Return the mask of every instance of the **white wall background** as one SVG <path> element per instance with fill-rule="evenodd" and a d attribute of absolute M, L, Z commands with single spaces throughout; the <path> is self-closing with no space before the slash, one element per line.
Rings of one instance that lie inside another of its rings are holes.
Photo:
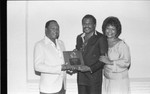
<path fill-rule="evenodd" d="M 44 37 L 44 29 L 45 23 L 49 20 L 53 19 L 57 20 L 60 26 L 60 39 L 64 41 L 67 50 L 72 50 L 75 48 L 76 40 L 76 36 L 82 32 L 82 28 L 81 21 L 84 15 L 91 14 L 95 16 L 97 20 L 97 31 L 101 32 L 102 23 L 105 18 L 109 16 L 115 16 L 119 18 L 122 24 L 122 33 L 120 37 L 126 41 L 130 48 L 131 52 L 132 59 L 132 63 L 131 68 L 129 72 L 131 78 L 150 78 L 150 37 L 149 39 L 150 33 L 150 1 L 20 1 L 22 2 L 16 1 L 7 1 L 7 29 L 8 57 L 8 90 L 11 94 L 15 94 L 21 92 L 27 92 L 28 82 L 32 80 L 39 79 L 39 77 L 34 74 L 33 65 L 33 49 L 35 42 L 36 42 Z M 68 79 L 76 79 L 76 75 L 72 76 L 68 75 Z"/>

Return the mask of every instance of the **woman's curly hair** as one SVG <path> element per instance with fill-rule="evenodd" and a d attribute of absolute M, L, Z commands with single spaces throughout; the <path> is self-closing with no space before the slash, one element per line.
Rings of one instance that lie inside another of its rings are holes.
<path fill-rule="evenodd" d="M 113 16 L 110 16 L 106 18 L 103 22 L 102 29 L 102 31 L 105 35 L 105 31 L 108 25 L 109 26 L 110 25 L 115 27 L 117 32 L 116 37 L 117 37 L 121 34 L 121 30 L 122 30 L 121 24 L 118 18 Z"/>

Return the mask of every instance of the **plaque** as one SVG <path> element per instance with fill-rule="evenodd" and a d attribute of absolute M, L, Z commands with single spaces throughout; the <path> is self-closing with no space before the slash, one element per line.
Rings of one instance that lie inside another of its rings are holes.
<path fill-rule="evenodd" d="M 63 51 L 63 54 L 65 63 L 68 63 L 69 65 L 77 67 L 81 65 L 84 65 L 84 63 L 82 55 L 80 51 Z"/>

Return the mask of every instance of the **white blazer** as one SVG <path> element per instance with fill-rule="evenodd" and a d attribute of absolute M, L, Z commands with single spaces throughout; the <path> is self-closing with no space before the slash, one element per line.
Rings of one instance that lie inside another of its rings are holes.
<path fill-rule="evenodd" d="M 34 53 L 34 67 L 35 71 L 41 72 L 40 85 L 39 83 L 40 92 L 47 93 L 55 93 L 60 91 L 62 87 L 62 83 L 64 82 L 64 87 L 66 87 L 66 73 L 63 71 L 61 71 L 61 65 L 65 63 L 64 62 L 63 53 L 62 53 L 65 49 L 64 43 L 60 40 L 56 40 L 56 47 L 55 45 L 49 38 L 45 36 L 44 39 L 43 39 L 39 41 L 35 44 Z"/>

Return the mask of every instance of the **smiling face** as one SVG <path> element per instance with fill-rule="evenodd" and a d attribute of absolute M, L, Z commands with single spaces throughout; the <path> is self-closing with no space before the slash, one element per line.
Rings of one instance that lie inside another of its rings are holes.
<path fill-rule="evenodd" d="M 105 35 L 109 38 L 114 37 L 118 38 L 121 33 L 122 29 L 121 23 L 120 22 L 118 18 L 116 17 L 111 16 L 109 17 L 108 17 L 103 21 L 102 30 Z M 106 33 L 107 33 L 107 34 L 106 35 Z"/>
<path fill-rule="evenodd" d="M 96 26 L 91 18 L 84 18 L 82 24 L 83 28 L 83 32 L 87 34 L 88 34 L 95 31 L 95 26 Z"/>
<path fill-rule="evenodd" d="M 46 36 L 50 39 L 54 40 L 58 38 L 59 36 L 59 24 L 58 26 L 57 22 L 52 22 L 50 23 L 49 23 L 48 27 L 44 30 L 46 30 Z"/>
<path fill-rule="evenodd" d="M 116 38 L 117 31 L 115 26 L 109 25 L 107 27 L 106 25 L 105 35 L 109 38 Z"/>

